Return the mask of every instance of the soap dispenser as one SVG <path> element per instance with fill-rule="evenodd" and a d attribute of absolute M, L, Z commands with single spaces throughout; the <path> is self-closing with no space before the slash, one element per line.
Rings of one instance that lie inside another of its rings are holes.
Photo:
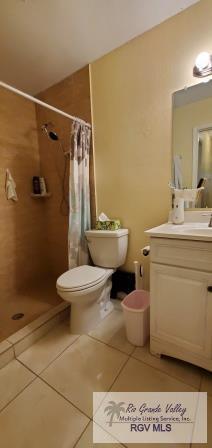
<path fill-rule="evenodd" d="M 173 205 L 173 209 L 172 220 L 173 224 L 183 224 L 184 222 L 184 199 L 176 196 L 175 194 Z"/>

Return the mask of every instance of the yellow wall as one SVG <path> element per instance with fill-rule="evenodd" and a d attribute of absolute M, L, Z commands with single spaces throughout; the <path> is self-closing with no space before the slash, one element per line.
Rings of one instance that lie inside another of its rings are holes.
<path fill-rule="evenodd" d="M 175 108 L 173 112 L 173 150 L 174 154 L 182 155 L 183 186 L 188 188 L 192 188 L 192 171 L 193 149 L 193 128 L 207 125 L 212 124 L 212 97 L 204 100 L 199 101 Z"/>
<path fill-rule="evenodd" d="M 171 177 L 171 133 L 172 111 L 172 92 L 200 81 L 193 79 L 192 72 L 195 59 L 198 53 L 204 50 L 212 52 L 212 0 L 201 0 L 199 3 L 91 64 L 92 111 L 93 115 L 97 196 L 97 212 L 103 211 L 111 217 L 120 217 L 123 226 L 130 229 L 130 239 L 127 262 L 124 268 L 133 270 L 133 259 L 141 260 L 139 249 L 148 241 L 143 231 L 167 220 L 170 201 L 168 183 Z"/>

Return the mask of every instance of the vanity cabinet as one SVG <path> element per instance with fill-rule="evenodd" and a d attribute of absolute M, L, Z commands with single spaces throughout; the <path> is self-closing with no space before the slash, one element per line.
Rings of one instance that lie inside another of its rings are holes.
<path fill-rule="evenodd" d="M 151 327 L 150 348 L 152 353 L 159 356 L 164 354 L 178 358 L 195 364 L 212 371 L 212 242 L 208 243 L 200 241 L 192 241 L 157 238 L 151 237 L 151 279 L 150 283 L 151 307 Z"/>

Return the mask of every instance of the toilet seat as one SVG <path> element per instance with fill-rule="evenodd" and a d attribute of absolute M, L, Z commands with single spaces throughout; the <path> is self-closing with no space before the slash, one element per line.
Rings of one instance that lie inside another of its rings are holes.
<path fill-rule="evenodd" d="M 108 269 L 101 268 L 87 265 L 83 265 L 72 269 L 67 271 L 58 278 L 56 285 L 57 289 L 63 291 L 79 291 L 91 288 L 92 287 L 103 281 L 108 272 Z"/>

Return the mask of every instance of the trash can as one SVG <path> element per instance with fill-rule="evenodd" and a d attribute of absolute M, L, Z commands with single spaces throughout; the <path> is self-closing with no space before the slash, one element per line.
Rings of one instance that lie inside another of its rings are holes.
<path fill-rule="evenodd" d="M 150 329 L 150 295 L 148 291 L 142 290 L 135 290 L 124 298 L 122 302 L 122 306 L 124 314 L 126 327 L 127 338 L 129 342 L 136 346 L 144 346 L 149 337 Z"/>

